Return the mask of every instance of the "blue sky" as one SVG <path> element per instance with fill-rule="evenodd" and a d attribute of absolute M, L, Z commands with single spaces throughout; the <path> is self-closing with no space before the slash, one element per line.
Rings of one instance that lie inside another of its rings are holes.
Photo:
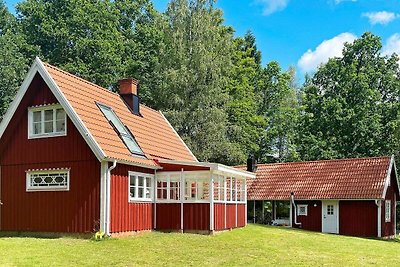
<path fill-rule="evenodd" d="M 231 25 L 235 28 L 237 36 L 243 36 L 247 30 L 251 30 L 256 36 L 258 48 L 262 51 L 263 65 L 272 60 L 278 61 L 285 70 L 292 64 L 297 68 L 299 78 L 303 76 L 305 72 L 313 72 L 318 65 L 333 56 L 340 56 L 342 46 L 345 41 L 351 42 L 357 37 L 361 36 L 363 32 L 370 31 L 382 37 L 383 48 L 382 52 L 388 54 L 395 52 L 400 53 L 400 0 L 219 0 L 216 5 L 224 11 L 225 25 Z M 152 0 L 159 11 L 165 11 L 168 1 L 164 0 Z M 17 1 L 5 0 L 11 10 Z"/>

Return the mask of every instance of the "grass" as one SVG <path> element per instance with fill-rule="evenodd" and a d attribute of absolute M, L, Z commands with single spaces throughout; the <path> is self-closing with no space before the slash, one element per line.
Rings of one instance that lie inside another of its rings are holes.
<path fill-rule="evenodd" d="M 164 233 L 153 232 L 127 238 L 111 239 L 99 242 L 90 240 L 71 238 L 61 238 L 53 239 L 12 237 L 8 238 L 0 238 L 0 266 L 97 266 L 101 265 L 110 266 L 252 266 L 278 265 L 283 266 L 361 266 L 370 265 L 387 266 L 398 265 L 400 261 L 400 242 L 358 238 L 324 234 L 284 228 L 255 225 L 250 225 L 245 228 L 222 233 L 214 236 L 206 236 L 190 234 Z"/>

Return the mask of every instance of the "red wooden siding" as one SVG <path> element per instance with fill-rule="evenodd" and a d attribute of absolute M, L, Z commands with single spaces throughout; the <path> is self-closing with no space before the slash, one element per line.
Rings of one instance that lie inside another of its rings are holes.
<path fill-rule="evenodd" d="M 395 199 L 399 199 L 394 196 L 398 194 L 394 191 L 397 190 L 397 184 L 394 171 L 392 171 L 391 176 L 390 187 L 389 185 L 386 194 L 385 199 L 382 204 L 381 225 L 381 231 L 382 237 L 386 237 L 393 236 L 395 233 L 395 214 L 396 210 L 395 205 Z M 385 201 L 390 199 L 391 203 L 391 221 L 389 222 L 385 222 L 385 215 L 386 209 L 385 211 L 386 206 Z"/>
<path fill-rule="evenodd" d="M 116 168 L 111 171 L 111 200 L 110 207 L 111 211 L 110 218 L 110 230 L 112 233 L 132 231 L 149 230 L 153 229 L 153 203 L 149 202 L 135 202 L 133 203 L 129 202 L 128 189 L 128 172 L 130 171 L 148 173 L 154 173 L 153 170 L 131 166 L 118 164 Z"/>
<path fill-rule="evenodd" d="M 36 76 L 33 81 L 5 132 L 0 142 L 1 186 L 1 199 L 4 204 L 1 208 L 1 230 L 6 231 L 74 232 L 91 232 L 99 228 L 100 210 L 100 164 L 68 117 L 67 122 L 67 136 L 35 139 L 28 140 L 27 108 L 31 106 L 58 102 L 42 80 L 40 76 Z M 70 168 L 70 191 L 39 192 L 26 192 L 26 170 L 31 169 L 47 169 L 50 168 Z"/>
<path fill-rule="evenodd" d="M 210 204 L 206 203 L 185 203 L 184 206 L 184 230 L 210 230 Z"/>
<path fill-rule="evenodd" d="M 313 231 L 317 231 L 321 232 L 322 230 L 322 205 L 321 201 L 295 201 L 296 206 L 304 204 L 307 205 L 307 216 L 299 215 L 297 217 L 297 222 L 301 223 L 300 229 L 301 228 L 307 230 Z M 296 227 L 294 223 L 294 209 L 293 211 L 293 220 L 292 225 Z"/>
<path fill-rule="evenodd" d="M 158 172 L 169 171 L 181 171 L 182 169 L 185 171 L 194 171 L 209 170 L 209 167 L 199 166 L 184 165 L 178 164 L 174 164 L 158 163 L 162 166 L 163 170 Z"/>
<path fill-rule="evenodd" d="M 156 229 L 159 230 L 177 230 L 181 229 L 181 204 L 179 203 L 157 203 L 156 206 Z"/>
<path fill-rule="evenodd" d="M 226 227 L 227 229 L 231 228 L 235 228 L 236 226 L 236 204 L 226 204 Z"/>
<path fill-rule="evenodd" d="M 244 204 L 238 204 L 237 207 L 238 211 L 237 212 L 238 221 L 237 219 L 237 227 L 244 227 L 246 224 L 246 205 Z"/>
<path fill-rule="evenodd" d="M 361 236 L 370 237 L 377 236 L 377 207 L 374 201 L 350 201 L 341 200 L 339 203 L 339 233 L 344 235 L 357 236 Z"/>
<path fill-rule="evenodd" d="M 214 205 L 214 230 L 224 230 L 225 228 L 225 204 L 221 203 L 217 203 L 215 204 Z"/>

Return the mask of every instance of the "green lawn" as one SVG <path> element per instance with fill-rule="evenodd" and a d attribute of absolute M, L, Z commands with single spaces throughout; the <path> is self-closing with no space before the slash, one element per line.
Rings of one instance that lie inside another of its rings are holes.
<path fill-rule="evenodd" d="M 283 228 L 254 225 L 250 225 L 245 228 L 222 233 L 214 236 L 206 236 L 190 234 L 164 233 L 146 233 L 133 237 L 107 240 L 98 242 L 90 240 L 70 238 L 44 239 L 34 238 L 0 238 L 0 266 L 80 266 L 84 265 L 129 266 L 210 266 L 220 265 L 231 266 L 299 265 L 306 266 L 332 265 L 339 266 L 361 266 L 368 265 L 387 266 L 400 265 L 400 242 L 366 239 L 324 234 Z"/>

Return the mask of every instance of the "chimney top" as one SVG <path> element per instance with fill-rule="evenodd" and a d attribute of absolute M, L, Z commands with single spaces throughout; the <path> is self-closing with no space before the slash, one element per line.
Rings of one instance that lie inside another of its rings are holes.
<path fill-rule="evenodd" d="M 133 78 L 126 78 L 128 79 L 123 79 L 119 81 L 120 96 L 121 95 L 125 95 L 129 94 L 138 95 L 138 80 L 137 80 Z"/>
<path fill-rule="evenodd" d="M 257 166 L 257 164 L 255 156 L 252 154 L 250 154 L 247 160 L 247 171 L 252 172 L 256 172 Z"/>

